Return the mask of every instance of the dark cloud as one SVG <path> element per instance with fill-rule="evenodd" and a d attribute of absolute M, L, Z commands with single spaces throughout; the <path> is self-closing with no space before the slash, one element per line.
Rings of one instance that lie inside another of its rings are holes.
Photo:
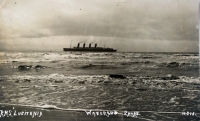
<path fill-rule="evenodd" d="M 79 41 L 87 40 L 91 42 L 95 40 L 109 41 L 113 44 L 115 42 L 127 41 L 131 46 L 137 45 L 136 49 L 142 48 L 145 50 L 154 50 L 153 46 L 159 46 L 158 42 L 161 40 L 160 46 L 169 46 L 166 41 L 172 41 L 169 43 L 175 45 L 176 41 L 183 41 L 183 44 L 176 44 L 184 46 L 189 44 L 184 41 L 198 41 L 198 0 L 188 1 L 190 0 L 170 0 L 166 1 L 154 0 L 113 0 L 109 1 L 105 0 L 90 0 L 84 1 L 74 0 L 70 1 L 58 0 L 15 0 L 17 1 L 9 0 L 0 13 L 0 41 L 4 41 L 4 39 L 14 39 L 21 39 L 20 42 L 30 39 L 46 41 L 44 38 L 48 38 L 48 41 L 54 41 L 53 37 L 58 36 L 56 37 L 64 36 L 69 38 L 74 36 L 78 36 Z M 187 51 L 193 50 L 192 46 L 194 42 L 193 43 Z M 158 48 L 158 50 L 162 50 L 162 48 Z M 148 45 L 144 46 L 146 42 Z M 196 44 L 194 46 L 197 50 Z M 9 46 L 9 43 L 5 44 Z M 17 2 L 17 4 L 13 3 Z"/>
<path fill-rule="evenodd" d="M 57 36 L 61 35 L 72 36 L 76 35 L 77 36 L 90 36 L 90 35 L 102 37 L 104 36 L 111 37 L 129 38 L 136 39 L 146 39 L 167 40 L 193 40 L 198 41 L 198 29 L 195 27 L 198 23 L 198 19 L 197 12 L 199 11 L 194 11 L 187 8 L 182 9 L 177 7 L 174 11 L 169 9 L 164 11 L 160 6 L 160 11 L 157 9 L 150 9 L 154 6 L 149 6 L 144 9 L 144 7 L 140 8 L 138 6 L 131 8 L 131 5 L 126 4 L 120 5 L 115 6 L 114 4 L 109 4 L 108 6 L 103 6 L 96 11 L 84 12 L 84 8 L 82 11 L 78 12 L 74 15 L 67 15 L 61 12 L 56 15 L 51 19 L 41 17 L 40 20 L 41 24 L 44 28 L 48 28 L 51 32 L 51 34 Z M 185 8 L 189 6 L 184 5 Z M 132 1 L 131 4 L 135 4 Z M 109 11 L 105 12 L 105 9 Z"/>
<path fill-rule="evenodd" d="M 83 9 L 78 9 L 78 7 L 74 7 L 66 3 L 65 6 L 70 7 L 65 10 L 72 10 L 67 12 L 60 11 L 56 6 L 50 5 L 59 12 L 49 12 L 50 8 L 48 7 L 45 9 L 39 7 L 46 7 L 44 6 L 37 7 L 40 9 L 45 11 L 39 11 L 42 13 L 34 12 L 30 12 L 29 16 L 35 16 L 35 23 L 30 23 L 31 25 L 24 27 L 18 27 L 13 35 L 17 34 L 19 35 L 16 37 L 27 38 L 34 38 L 65 35 L 68 36 L 90 36 L 90 35 L 103 37 L 101 36 L 116 37 L 125 38 L 140 39 L 173 40 L 198 40 L 198 29 L 195 27 L 198 23 L 198 18 L 196 9 L 191 9 L 190 3 L 187 7 L 187 4 L 183 2 L 171 2 L 165 5 L 161 2 L 156 2 L 153 0 L 150 2 L 156 3 L 162 7 L 158 7 L 149 2 L 140 2 L 135 0 L 135 1 L 121 1 L 106 2 L 104 5 L 99 3 L 92 2 L 88 5 L 88 3 L 85 5 L 79 5 L 79 7 Z M 48 29 L 49 33 L 44 33 L 41 29 Z M 93 6 L 89 9 L 87 9 L 84 7 L 91 5 Z M 0 31 L 3 38 L 4 31 Z M 9 37 L 12 37 L 12 34 L 10 33 Z M 6 25 L 3 29 L 8 27 Z M 34 26 L 31 28 L 28 26 Z"/>

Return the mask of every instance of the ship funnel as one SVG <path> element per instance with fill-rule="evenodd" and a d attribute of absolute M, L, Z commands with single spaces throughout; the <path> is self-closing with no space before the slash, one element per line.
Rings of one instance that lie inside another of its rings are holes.
<path fill-rule="evenodd" d="M 77 48 L 79 48 L 80 44 L 81 43 L 78 43 Z"/>
<path fill-rule="evenodd" d="M 89 45 L 89 48 L 91 48 L 91 42 Z"/>
<path fill-rule="evenodd" d="M 83 48 L 85 48 L 85 42 L 83 45 Z"/>
<path fill-rule="evenodd" d="M 95 44 L 95 49 L 97 46 L 97 44 Z"/>

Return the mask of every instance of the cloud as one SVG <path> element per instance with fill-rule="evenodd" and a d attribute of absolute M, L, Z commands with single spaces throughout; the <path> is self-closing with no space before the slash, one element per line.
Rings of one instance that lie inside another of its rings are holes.
<path fill-rule="evenodd" d="M 18 49 L 22 47 L 16 43 L 20 42 L 25 44 L 29 41 L 29 45 L 34 45 L 41 49 L 45 48 L 39 45 L 41 40 L 47 47 L 52 48 L 51 44 L 56 45 L 58 41 L 69 46 L 70 40 L 74 40 L 77 42 L 87 40 L 87 42 L 102 41 L 97 43 L 102 46 L 105 42 L 109 45 L 114 45 L 115 47 L 125 51 L 133 50 L 156 51 L 166 51 L 162 48 L 175 51 L 193 51 L 199 48 L 195 45 L 198 41 L 198 0 L 188 1 L 190 0 L 167 0 L 163 1 L 157 0 L 113 0 L 109 1 L 105 0 L 89 0 L 85 1 L 75 0 L 14 0 L 9 0 L 0 11 L 0 42 L 8 48 L 10 48 L 9 45 Z M 54 48 L 60 49 L 63 45 L 60 45 Z M 184 49 L 182 48 L 188 45 L 189 49 Z M 126 46 L 120 47 L 124 41 L 125 45 Z M 8 40 L 11 43 L 4 43 Z M 187 42 L 193 43 L 191 45 Z M 155 48 L 156 45 L 159 48 Z M 36 47 L 31 48 L 35 49 Z"/>
<path fill-rule="evenodd" d="M 3 17 L 3 20 L 0 20 L 0 23 L 2 31 L 0 32 L 1 38 L 13 38 L 17 37 L 22 38 L 36 38 L 52 36 L 58 36 L 62 35 L 69 36 L 83 36 L 116 37 L 122 38 L 143 39 L 170 40 L 198 40 L 198 29 L 195 27 L 198 23 L 198 18 L 197 14 L 198 10 L 198 5 L 195 5 L 195 2 L 184 3 L 186 0 L 181 1 L 177 2 L 173 2 L 170 0 L 167 2 L 161 2 L 157 0 L 145 1 L 141 2 L 136 0 L 130 1 L 120 1 L 114 0 L 110 2 L 102 1 L 94 1 L 88 0 L 87 2 L 73 1 L 68 2 L 60 1 L 53 1 L 43 0 L 39 1 L 17 2 L 18 6 L 10 5 L 13 2 L 11 2 L 0 17 Z M 10 17 L 4 14 L 5 13 L 10 14 Z M 9 10 L 9 6 L 14 8 L 10 9 Z M 10 19 L 9 24 L 7 21 Z M 12 11 L 16 9 L 16 12 Z"/>

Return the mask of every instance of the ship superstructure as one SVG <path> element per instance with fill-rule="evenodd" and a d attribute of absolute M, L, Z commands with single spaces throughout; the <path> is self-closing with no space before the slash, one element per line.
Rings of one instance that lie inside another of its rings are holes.
<path fill-rule="evenodd" d="M 94 52 L 114 52 L 118 51 L 112 48 L 109 48 L 97 47 L 97 43 L 95 43 L 94 47 L 92 47 L 92 43 L 90 43 L 88 47 L 84 46 L 87 44 L 83 43 L 83 45 L 81 48 L 80 43 L 79 44 L 78 42 L 77 47 L 69 48 L 63 48 L 63 51 L 79 51 Z"/>

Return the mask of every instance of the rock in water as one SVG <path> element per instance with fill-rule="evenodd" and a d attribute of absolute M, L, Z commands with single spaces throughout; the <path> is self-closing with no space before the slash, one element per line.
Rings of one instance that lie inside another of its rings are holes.
<path fill-rule="evenodd" d="M 32 65 L 22 65 L 18 66 L 18 69 L 28 69 L 32 67 Z"/>
<path fill-rule="evenodd" d="M 35 69 L 38 69 L 45 68 L 45 66 L 37 65 L 36 64 Z"/>
<path fill-rule="evenodd" d="M 166 63 L 166 67 L 178 67 L 179 65 L 179 63 L 175 62 L 171 62 L 167 64 Z"/>
<path fill-rule="evenodd" d="M 61 80 L 56 80 L 53 82 L 58 83 L 63 83 L 63 81 Z"/>
<path fill-rule="evenodd" d="M 113 78 L 126 79 L 126 77 L 122 75 L 115 74 L 112 74 L 108 76 L 112 78 Z"/>

